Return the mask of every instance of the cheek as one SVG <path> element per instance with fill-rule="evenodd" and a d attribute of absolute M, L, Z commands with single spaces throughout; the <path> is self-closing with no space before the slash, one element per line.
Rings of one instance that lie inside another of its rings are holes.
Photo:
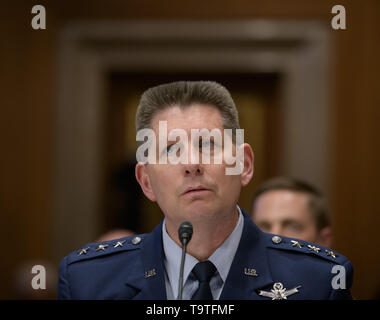
<path fill-rule="evenodd" d="M 225 172 L 225 167 L 222 167 L 224 168 L 220 170 L 219 176 L 218 174 L 219 180 L 220 181 L 217 181 L 218 186 L 225 191 L 222 193 L 231 195 L 240 194 L 241 183 L 240 176 L 238 175 L 226 175 Z"/>
<path fill-rule="evenodd" d="M 161 167 L 155 168 L 154 172 L 152 172 L 150 176 L 151 186 L 154 193 L 156 197 L 158 202 L 161 203 L 165 202 L 176 194 L 176 189 L 175 185 L 176 181 L 175 170 L 172 168 L 166 168 L 165 169 L 166 165 L 157 165 Z"/>

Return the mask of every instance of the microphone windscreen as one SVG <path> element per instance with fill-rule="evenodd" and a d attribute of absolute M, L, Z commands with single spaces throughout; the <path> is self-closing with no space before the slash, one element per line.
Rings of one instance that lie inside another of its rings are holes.
<path fill-rule="evenodd" d="M 190 241 L 193 233 L 193 228 L 192 224 L 188 221 L 184 221 L 186 222 L 181 223 L 180 228 L 179 226 L 178 232 L 179 240 L 183 245 L 185 240 L 187 244 Z"/>

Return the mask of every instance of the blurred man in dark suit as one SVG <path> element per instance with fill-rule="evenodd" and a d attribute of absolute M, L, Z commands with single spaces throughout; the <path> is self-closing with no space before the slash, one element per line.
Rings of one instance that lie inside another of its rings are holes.
<path fill-rule="evenodd" d="M 260 229 L 266 232 L 296 238 L 315 243 L 328 247 L 332 246 L 332 231 L 326 202 L 320 191 L 315 187 L 303 181 L 287 177 L 275 177 L 265 182 L 259 186 L 255 193 L 250 213 L 251 218 Z"/>

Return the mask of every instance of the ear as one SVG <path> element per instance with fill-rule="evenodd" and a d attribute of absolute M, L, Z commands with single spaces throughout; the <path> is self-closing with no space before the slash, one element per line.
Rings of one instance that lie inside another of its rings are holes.
<path fill-rule="evenodd" d="M 154 202 L 156 202 L 156 198 L 151 185 L 149 176 L 147 171 L 148 171 L 147 165 L 144 164 L 140 162 L 136 164 L 135 171 L 135 175 L 138 182 L 143 192 L 148 199 Z"/>
<path fill-rule="evenodd" d="M 318 235 L 318 243 L 326 247 L 330 248 L 332 247 L 333 239 L 333 235 L 332 228 L 329 226 L 327 226 L 320 231 Z"/>
<path fill-rule="evenodd" d="M 249 183 L 253 176 L 254 170 L 254 154 L 252 149 L 250 145 L 246 143 L 245 143 L 239 147 L 243 149 L 244 153 L 243 166 L 243 170 L 241 174 L 241 182 L 242 186 L 245 186 Z"/>

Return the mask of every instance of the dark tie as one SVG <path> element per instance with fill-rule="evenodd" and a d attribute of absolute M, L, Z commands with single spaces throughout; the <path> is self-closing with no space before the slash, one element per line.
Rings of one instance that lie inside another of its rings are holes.
<path fill-rule="evenodd" d="M 213 298 L 210 287 L 210 281 L 213 275 L 215 274 L 216 268 L 212 262 L 208 261 L 203 261 L 205 262 L 200 262 L 196 264 L 192 271 L 195 277 L 199 282 L 199 287 L 192 296 L 191 300 L 213 300 Z"/>

